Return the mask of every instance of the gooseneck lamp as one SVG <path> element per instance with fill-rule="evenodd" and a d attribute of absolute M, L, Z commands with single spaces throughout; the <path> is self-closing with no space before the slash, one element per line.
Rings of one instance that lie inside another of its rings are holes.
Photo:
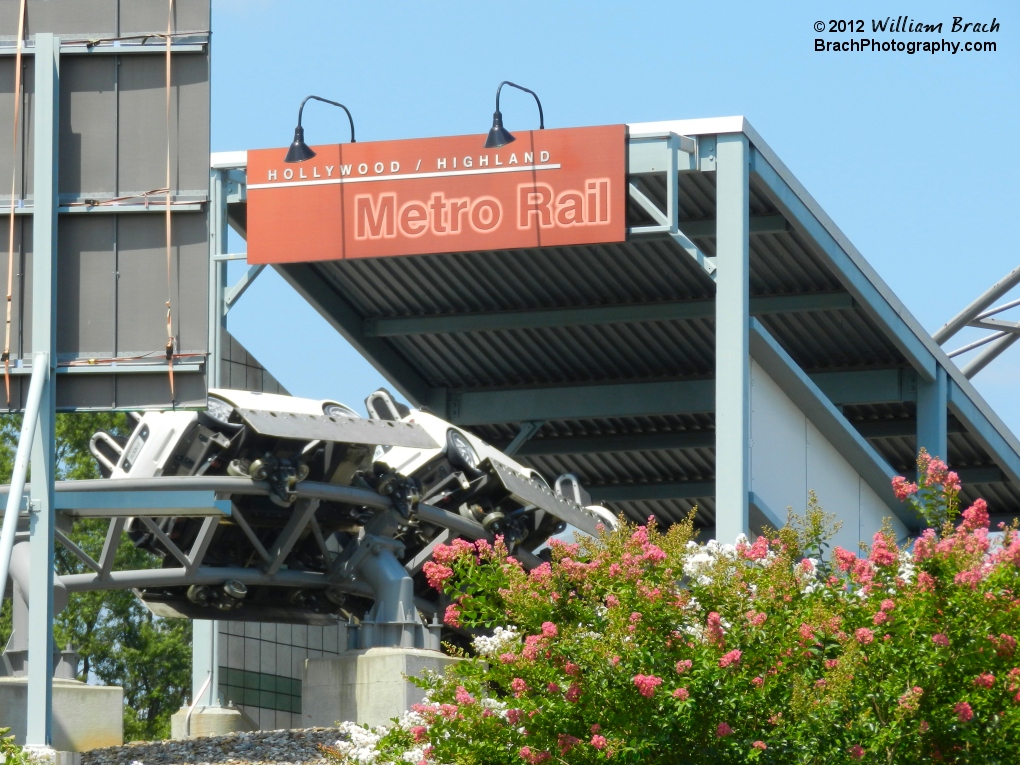
<path fill-rule="evenodd" d="M 519 90 L 529 93 L 533 96 L 538 106 L 540 121 L 540 129 L 544 129 L 544 117 L 541 103 L 537 94 L 533 91 L 509 81 L 502 81 L 497 89 L 496 98 L 496 109 L 493 116 L 493 123 L 484 145 L 485 148 L 498 148 L 506 145 L 516 140 L 514 136 L 503 127 L 502 116 L 499 106 L 500 91 L 504 85 L 508 85 Z"/>
<path fill-rule="evenodd" d="M 284 160 L 285 163 L 297 163 L 305 161 L 316 156 L 314 151 L 305 143 L 302 122 L 303 109 L 309 100 L 315 100 L 336 106 L 344 110 L 349 118 L 351 133 L 351 143 L 356 142 L 353 119 L 349 110 L 343 104 L 314 95 L 310 95 L 303 100 L 299 109 L 298 120 L 293 142 L 290 146 Z"/>

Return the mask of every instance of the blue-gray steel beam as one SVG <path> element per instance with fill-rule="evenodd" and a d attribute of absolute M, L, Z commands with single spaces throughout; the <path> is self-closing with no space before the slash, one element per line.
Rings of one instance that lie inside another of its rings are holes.
<path fill-rule="evenodd" d="M 97 363 L 89 364 L 86 359 L 80 359 L 81 363 L 71 366 L 58 366 L 54 372 L 58 375 L 89 375 L 160 374 L 165 376 L 167 372 L 167 365 L 164 361 L 156 362 L 115 362 L 108 364 Z M 174 363 L 174 370 L 177 374 L 203 371 L 204 362 L 187 364 Z M 29 366 L 21 366 L 10 369 L 11 376 L 18 377 L 31 375 L 33 369 Z"/>
<path fill-rule="evenodd" d="M 989 466 L 987 467 L 981 467 L 959 468 L 956 470 L 961 482 L 964 486 L 1006 483 L 1008 479 L 1000 468 L 996 466 Z M 916 479 L 916 470 L 904 471 L 904 476 L 912 481 Z"/>
<path fill-rule="evenodd" d="M 717 137 L 716 203 L 717 247 L 715 352 L 716 363 L 715 406 L 716 430 L 716 538 L 729 542 L 748 531 L 748 498 L 750 486 L 750 460 L 749 437 L 750 418 L 749 295 L 749 144 L 744 134 L 726 134 Z"/>
<path fill-rule="evenodd" d="M 510 423 L 537 420 L 597 419 L 678 414 L 710 413 L 715 411 L 714 379 L 645 382 L 495 390 L 453 389 L 446 392 L 449 410 L 447 419 L 461 426 Z M 912 370 L 889 369 L 851 372 L 817 373 L 809 377 L 835 405 L 893 403 L 915 400 L 915 376 Z M 520 454 L 527 454 L 530 446 L 525 444 Z"/>
<path fill-rule="evenodd" d="M 896 499 L 891 488 L 891 480 L 897 474 L 881 456 L 853 426 L 757 320 L 751 319 L 750 355 L 782 389 L 821 433 L 901 521 L 909 528 L 916 528 L 918 521 L 903 504 Z"/>
<path fill-rule="evenodd" d="M 375 338 L 366 338 L 362 336 L 363 319 L 351 305 L 322 278 L 310 264 L 286 264 L 273 266 L 289 284 L 338 332 L 392 384 L 396 387 L 401 394 L 415 406 L 430 405 L 434 410 L 438 407 L 430 398 L 430 389 L 427 382 L 412 365 L 402 357 L 386 342 Z"/>
<path fill-rule="evenodd" d="M 937 370 L 936 381 L 917 380 L 916 408 L 917 412 L 916 450 L 923 448 L 931 455 L 948 461 L 948 379 L 945 369 L 940 365 Z"/>
<path fill-rule="evenodd" d="M 854 260 L 779 173 L 756 148 L 752 153 L 752 173 L 765 188 L 771 199 L 795 229 L 802 232 L 811 248 L 834 274 L 868 314 L 894 343 L 914 369 L 926 380 L 935 380 L 936 362 L 933 352 L 915 331 L 905 317 L 906 309 L 893 297 L 882 293 L 859 263 Z"/>
<path fill-rule="evenodd" d="M 451 392 L 448 397 L 448 419 L 457 424 L 470 425 L 545 420 L 627 417 L 684 413 L 709 412 L 714 408 L 714 381 L 709 380 L 630 383 L 570 387 Z"/>
<path fill-rule="evenodd" d="M 59 103 L 59 40 L 50 33 L 37 33 L 35 50 L 34 115 L 34 181 L 35 213 L 33 217 L 32 296 L 32 344 L 34 354 L 46 354 L 46 372 L 36 428 L 32 444 L 30 510 L 30 549 L 29 642 L 26 745 L 48 747 L 52 742 L 52 678 L 54 528 L 55 412 L 57 242 Z"/>
<path fill-rule="evenodd" d="M 911 402 L 916 400 L 918 382 L 916 373 L 910 369 L 870 370 L 834 372 L 822 372 L 809 375 L 813 381 L 835 405 Z"/>
<path fill-rule="evenodd" d="M 210 169 L 209 254 L 210 259 L 209 274 L 209 363 L 207 373 L 207 385 L 212 389 L 220 386 L 227 308 L 225 298 L 227 274 L 227 262 L 221 258 L 228 252 L 228 234 L 224 170 Z"/>
<path fill-rule="evenodd" d="M 157 40 L 154 44 L 141 41 L 105 40 L 99 42 L 88 40 L 76 40 L 63 42 L 58 51 L 66 55 L 129 55 L 133 54 L 152 55 L 165 55 L 166 49 L 165 42 Z M 208 44 L 208 33 L 184 36 L 183 41 L 171 41 L 171 53 L 204 53 Z M 16 47 L 9 43 L 0 46 L 0 56 L 14 56 Z M 38 54 L 38 46 L 33 47 L 30 43 L 22 49 L 22 56 L 32 56 Z"/>
<path fill-rule="evenodd" d="M 716 483 L 712 481 L 681 481 L 677 482 L 657 482 L 592 486 L 586 487 L 595 502 L 658 501 L 677 499 L 692 499 L 712 497 L 716 494 Z"/>
<path fill-rule="evenodd" d="M 151 517 L 201 517 L 209 515 L 230 517 L 232 513 L 231 501 L 216 498 L 216 492 L 204 490 L 148 491 L 120 491 L 111 489 L 107 491 L 57 491 L 54 496 L 54 509 L 74 518 L 95 517 L 99 518 L 128 517 L 139 515 Z M 0 501 L 6 501 L 9 495 L 5 487 L 0 487 Z"/>
<path fill-rule="evenodd" d="M 1013 344 L 1020 339 L 1020 334 L 1007 333 L 990 342 L 984 350 L 964 366 L 961 371 L 966 378 L 970 379 L 982 370 L 990 363 Z"/>
<path fill-rule="evenodd" d="M 715 300 L 693 300 L 679 302 L 600 306 L 596 307 L 431 316 L 400 317 L 368 319 L 363 322 L 362 333 L 364 337 L 382 337 L 435 334 L 455 334 L 464 332 L 585 326 L 662 321 L 678 321 L 715 318 Z M 827 292 L 750 298 L 750 313 L 758 315 L 851 310 L 856 306 L 851 294 L 843 292 Z"/>
<path fill-rule="evenodd" d="M 750 215 L 749 220 L 749 231 L 752 236 L 782 233 L 789 231 L 789 225 L 783 215 Z M 716 221 L 712 219 L 691 219 L 680 221 L 680 227 L 689 237 L 706 238 L 716 238 Z"/>
<path fill-rule="evenodd" d="M 891 419 L 889 420 L 860 420 L 853 423 L 856 428 L 865 438 L 872 439 L 899 438 L 903 437 L 916 436 L 918 429 L 916 419 Z M 947 425 L 947 433 L 961 433 L 966 432 L 962 425 L 955 420 Z"/>
<path fill-rule="evenodd" d="M 232 306 L 236 303 L 266 266 L 263 264 L 259 264 L 248 267 L 250 268 L 240 277 L 237 282 L 226 291 L 224 302 L 224 310 L 228 312 Z"/>
<path fill-rule="evenodd" d="M 197 700 L 196 707 L 218 706 L 222 701 L 218 686 L 218 680 L 213 677 L 218 675 L 218 622 L 214 620 L 196 620 L 192 624 L 193 637 L 192 644 L 192 701 Z M 218 582 L 225 581 L 218 577 Z"/>
<path fill-rule="evenodd" d="M 504 454 L 511 456 L 518 453 L 523 446 L 539 432 L 544 424 L 542 421 L 527 421 L 521 424 L 520 430 L 517 435 L 503 450 Z"/>
<path fill-rule="evenodd" d="M 1017 453 L 982 412 L 977 405 L 955 380 L 950 380 L 948 386 L 948 401 L 950 410 L 963 424 L 969 435 L 975 438 L 1011 481 L 1020 487 L 1020 457 Z"/>
<path fill-rule="evenodd" d="M 37 354 L 35 360 L 14 463 L 9 494 L 3 498 L 5 502 L 5 511 L 2 530 L 0 534 L 0 588 L 6 588 L 19 517 L 26 487 L 26 479 L 30 456 L 38 422 L 38 415 L 42 397 L 46 387 L 46 377 L 49 367 L 47 354 Z"/>
<path fill-rule="evenodd" d="M 516 452 L 516 457 L 541 456 L 550 456 L 566 454 L 624 453 L 629 452 L 676 450 L 696 448 L 710 448 L 715 446 L 715 436 L 713 430 L 688 431 L 645 433 L 626 435 L 551 438 L 533 439 L 522 445 Z"/>
<path fill-rule="evenodd" d="M 58 214 L 155 214 L 165 214 L 165 204 L 155 201 L 147 205 L 139 204 L 118 203 L 105 205 L 63 205 L 58 208 Z M 171 214 L 184 213 L 202 211 L 204 201 L 196 201 L 187 203 L 176 203 L 171 205 Z M 16 216 L 33 215 L 35 208 L 31 205 L 26 205 L 15 209 Z"/>
<path fill-rule="evenodd" d="M 973 301 L 936 332 L 932 336 L 935 341 L 941 344 L 945 342 L 979 316 L 997 299 L 1008 292 L 1020 282 L 1020 266 L 1018 266 Z"/>
<path fill-rule="evenodd" d="M 786 519 L 782 517 L 765 503 L 760 496 L 753 492 L 750 492 L 748 501 L 749 505 L 749 519 L 752 530 L 760 533 L 765 525 L 777 531 L 784 527 Z"/>
<path fill-rule="evenodd" d="M 229 170 L 212 168 L 210 172 L 209 271 L 209 364 L 207 372 L 207 384 L 210 389 L 221 386 L 223 359 L 223 346 L 226 338 L 227 322 L 227 309 L 226 298 L 228 263 L 224 256 L 228 254 L 227 178 Z M 220 703 L 218 676 L 218 622 L 214 620 L 196 620 L 193 625 L 192 636 L 193 668 L 192 700 L 199 699 L 199 705 L 208 706 Z"/>

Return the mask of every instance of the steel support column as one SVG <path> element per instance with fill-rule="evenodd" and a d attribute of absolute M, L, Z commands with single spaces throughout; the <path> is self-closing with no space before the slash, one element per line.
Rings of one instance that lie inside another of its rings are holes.
<path fill-rule="evenodd" d="M 218 674 L 218 621 L 210 620 L 193 620 L 193 651 L 192 700 L 196 708 L 221 705 Z"/>
<path fill-rule="evenodd" d="M 948 405 L 948 383 L 946 370 L 939 364 L 936 371 L 936 380 L 929 382 L 919 377 L 917 381 L 916 403 L 917 409 L 917 449 L 925 448 L 929 454 L 940 457 L 943 461 L 948 461 L 947 445 Z"/>
<path fill-rule="evenodd" d="M 55 311 L 57 244 L 59 101 L 59 39 L 48 33 L 38 33 L 36 37 L 34 100 L 34 196 L 32 280 L 32 343 L 35 363 L 41 362 L 44 353 L 47 365 L 37 423 L 32 443 L 30 505 L 30 547 L 27 716 L 26 745 L 46 748 L 51 744 L 54 532 L 55 407 L 56 325 Z"/>
<path fill-rule="evenodd" d="M 226 170 L 210 169 L 210 197 L 209 243 L 210 272 L 209 307 L 210 314 L 209 331 L 209 362 L 207 366 L 207 379 L 209 388 L 219 387 L 221 382 L 222 346 L 226 329 L 226 308 L 225 295 L 227 279 L 227 262 L 217 257 L 227 254 L 228 231 L 225 180 Z"/>
<path fill-rule="evenodd" d="M 749 422 L 750 416 L 749 309 L 749 144 L 744 134 L 728 134 L 718 136 L 717 147 L 716 198 L 717 211 L 716 336 L 715 340 L 716 364 L 715 398 L 716 404 L 716 539 L 729 542 L 748 530 L 748 500 L 750 484 Z"/>
<path fill-rule="evenodd" d="M 210 319 L 209 328 L 209 362 L 207 366 L 208 388 L 220 387 L 223 362 L 223 345 L 227 326 L 226 293 L 228 262 L 221 257 L 228 253 L 228 233 L 226 176 L 229 170 L 214 168 L 210 170 L 209 198 L 210 202 L 209 241 L 210 277 L 209 302 Z M 193 658 L 192 701 L 196 707 L 220 705 L 218 673 L 218 620 L 193 620 L 192 652 Z"/>

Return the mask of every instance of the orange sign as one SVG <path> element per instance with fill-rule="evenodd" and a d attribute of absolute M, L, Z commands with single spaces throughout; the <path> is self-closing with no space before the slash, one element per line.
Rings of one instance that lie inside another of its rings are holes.
<path fill-rule="evenodd" d="M 484 135 L 317 146 L 313 158 L 300 163 L 284 164 L 285 149 L 248 151 L 248 262 L 277 263 L 449 252 L 617 242 L 625 240 L 625 126 L 609 126 L 520 132 L 516 141 L 498 149 L 483 149 Z"/>

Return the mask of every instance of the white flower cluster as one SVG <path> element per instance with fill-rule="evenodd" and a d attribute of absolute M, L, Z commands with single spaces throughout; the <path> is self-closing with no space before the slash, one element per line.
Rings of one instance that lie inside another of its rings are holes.
<path fill-rule="evenodd" d="M 720 559 L 735 563 L 737 556 L 737 549 L 735 544 L 721 544 L 714 540 L 710 540 L 703 546 L 693 541 L 687 542 L 688 557 L 684 560 L 683 573 L 689 578 L 704 586 L 710 585 L 713 580 L 709 573 Z M 736 541 L 746 543 L 746 537 L 740 535 Z"/>
<path fill-rule="evenodd" d="M 380 754 L 376 747 L 387 731 L 385 727 L 378 727 L 374 730 L 349 722 L 341 722 L 339 726 L 341 733 L 346 735 L 346 740 L 342 739 L 335 742 L 335 748 L 350 761 L 364 765 L 375 763 Z"/>
<path fill-rule="evenodd" d="M 900 551 L 899 558 L 898 577 L 908 584 L 913 581 L 915 574 L 915 570 L 912 553 L 905 549 Z"/>
<path fill-rule="evenodd" d="M 474 638 L 472 644 L 476 652 L 481 656 L 488 658 L 495 658 L 518 647 L 520 638 L 518 630 L 512 626 L 505 628 L 498 625 L 491 636 L 480 635 Z"/>
<path fill-rule="evenodd" d="M 419 747 L 415 747 L 403 753 L 401 758 L 403 762 L 412 763 L 415 765 L 425 760 L 425 749 L 424 745 Z"/>

